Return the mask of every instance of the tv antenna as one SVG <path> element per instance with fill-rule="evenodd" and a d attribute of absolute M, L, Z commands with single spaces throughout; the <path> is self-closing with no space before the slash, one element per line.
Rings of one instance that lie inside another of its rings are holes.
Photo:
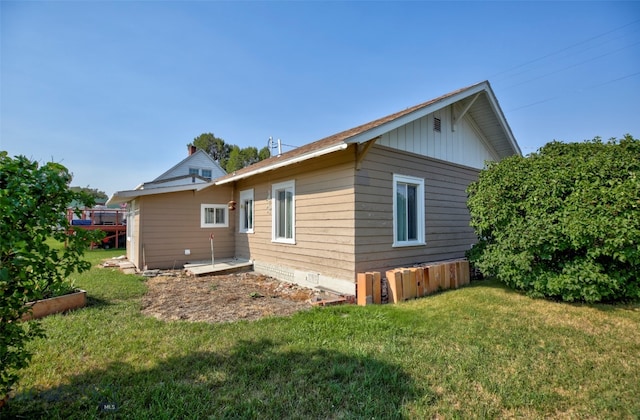
<path fill-rule="evenodd" d="M 278 150 L 278 155 L 279 157 L 282 153 L 282 144 L 280 139 L 277 139 L 277 141 L 274 141 L 272 137 L 270 136 L 268 140 L 268 147 L 270 151 L 273 149 L 277 148 Z"/>

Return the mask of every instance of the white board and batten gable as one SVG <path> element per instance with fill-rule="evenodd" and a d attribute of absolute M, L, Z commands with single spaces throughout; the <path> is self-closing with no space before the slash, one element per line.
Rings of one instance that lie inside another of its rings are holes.
<path fill-rule="evenodd" d="M 384 134 L 378 139 L 377 144 L 434 158 L 454 163 L 479 169 L 483 168 L 486 161 L 498 161 L 500 158 L 483 136 L 474 123 L 466 116 L 458 123 L 455 131 L 451 129 L 450 107 L 444 109 L 422 117 L 405 125 Z"/>
<path fill-rule="evenodd" d="M 449 94 L 412 108 L 399 117 L 350 138 L 348 142 L 359 142 L 378 134 L 377 144 L 478 169 L 482 169 L 487 161 L 498 161 L 507 156 L 521 153 L 519 148 L 488 82 L 483 82 Z"/>

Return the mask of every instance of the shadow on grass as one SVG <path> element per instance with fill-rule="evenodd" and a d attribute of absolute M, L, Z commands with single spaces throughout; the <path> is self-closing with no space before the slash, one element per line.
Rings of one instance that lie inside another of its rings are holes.
<path fill-rule="evenodd" d="M 519 291 L 510 288 L 503 283 L 494 278 L 484 278 L 482 279 L 472 280 L 467 287 L 481 287 L 498 289 L 503 290 L 510 293 L 513 293 L 525 296 L 525 294 Z"/>
<path fill-rule="evenodd" d="M 412 379 L 398 367 L 376 359 L 328 350 L 292 350 L 268 340 L 255 341 L 242 341 L 225 353 L 197 352 L 183 356 L 167 358 L 150 369 L 143 369 L 121 362 L 115 362 L 103 370 L 96 370 L 71 378 L 69 384 L 46 390 L 31 390 L 16 395 L 10 400 L 5 414 L 18 417 L 76 418 L 99 417 L 110 414 L 125 418 L 400 418 L 407 416 L 403 406 L 418 396 Z"/>
<path fill-rule="evenodd" d="M 86 307 L 89 308 L 99 308 L 106 307 L 112 305 L 112 303 L 107 300 L 99 298 L 89 295 L 87 295 L 87 302 Z"/>

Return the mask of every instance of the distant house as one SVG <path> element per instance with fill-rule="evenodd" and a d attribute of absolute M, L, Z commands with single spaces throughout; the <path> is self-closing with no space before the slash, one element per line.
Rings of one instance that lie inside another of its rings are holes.
<path fill-rule="evenodd" d="M 291 282 L 354 294 L 356 273 L 461 257 L 477 239 L 470 227 L 465 191 L 487 161 L 496 161 L 521 152 L 489 84 L 485 81 L 267 159 L 194 188 L 133 196 L 128 192 L 118 192 L 111 198 L 112 202 L 130 201 L 133 213 L 145 211 L 145 221 L 136 223 L 127 257 L 139 267 L 145 265 L 151 268 L 176 267 L 188 261 L 210 258 L 209 235 L 214 233 L 217 258 L 234 257 L 253 261 L 255 271 Z M 152 209 L 153 216 L 146 214 L 146 209 Z"/>
<path fill-rule="evenodd" d="M 209 182 L 213 179 L 227 174 L 214 159 L 209 154 L 190 145 L 188 148 L 189 153 L 187 157 L 170 169 L 152 181 L 141 185 L 136 190 L 155 188 L 162 188 L 199 183 L 205 183 Z"/>

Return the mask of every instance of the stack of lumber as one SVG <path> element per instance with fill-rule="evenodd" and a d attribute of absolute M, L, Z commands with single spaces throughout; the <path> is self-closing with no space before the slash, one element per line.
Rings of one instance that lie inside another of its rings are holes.
<path fill-rule="evenodd" d="M 399 268 L 386 271 L 386 282 L 388 299 L 388 303 L 396 303 L 429 295 L 438 291 L 457 288 L 470 283 L 470 271 L 468 261 L 462 259 L 431 263 L 413 267 Z M 381 279 L 381 274 L 377 272 L 357 273 L 357 304 L 362 306 L 382 303 L 381 295 L 382 285 L 385 279 Z"/>

